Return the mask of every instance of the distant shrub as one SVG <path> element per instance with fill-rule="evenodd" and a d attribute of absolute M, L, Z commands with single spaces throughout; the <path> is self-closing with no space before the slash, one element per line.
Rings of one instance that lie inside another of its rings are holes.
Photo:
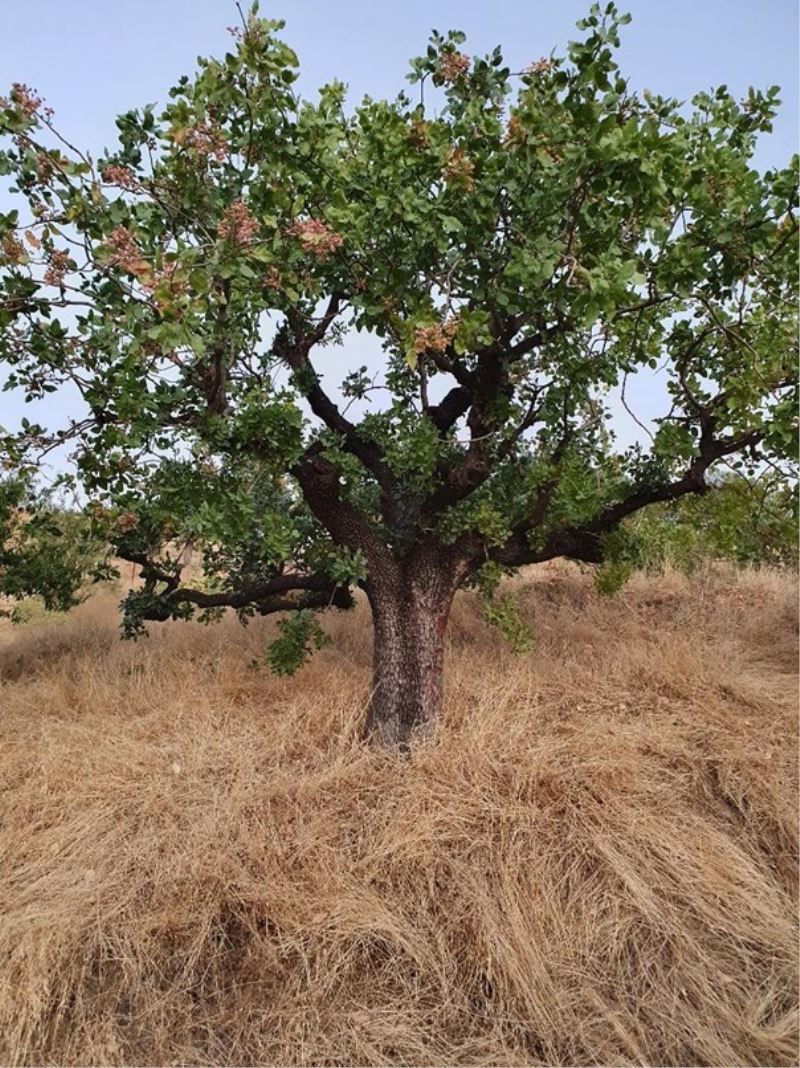
<path fill-rule="evenodd" d="M 708 494 L 682 498 L 669 504 L 657 505 L 632 517 L 629 528 L 637 565 L 649 571 L 658 571 L 668 564 L 684 571 L 691 571 L 711 560 L 723 559 L 742 565 L 796 568 L 798 563 L 798 487 L 767 473 L 754 481 L 735 476 L 726 477 Z"/>
<path fill-rule="evenodd" d="M 113 577 L 114 571 L 107 564 L 107 540 L 91 516 L 66 508 L 51 496 L 35 489 L 30 481 L 16 476 L 0 480 L 0 614 L 9 616 L 16 622 L 24 622 L 47 613 L 66 611 L 82 600 L 87 583 Z"/>

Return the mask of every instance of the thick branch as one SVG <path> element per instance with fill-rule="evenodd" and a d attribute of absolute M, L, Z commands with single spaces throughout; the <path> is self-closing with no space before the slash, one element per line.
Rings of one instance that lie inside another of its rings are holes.
<path fill-rule="evenodd" d="M 591 533 L 603 532 L 615 526 L 623 519 L 651 503 L 671 501 L 690 493 L 704 493 L 708 489 L 705 479 L 705 474 L 711 465 L 718 459 L 757 444 L 764 437 L 761 431 L 752 431 L 737 437 L 718 439 L 713 438 L 713 421 L 709 421 L 703 429 L 700 441 L 700 452 L 681 479 L 663 487 L 642 490 L 607 508 L 588 524 L 584 524 L 582 530 Z"/>
<path fill-rule="evenodd" d="M 392 567 L 391 551 L 370 519 L 342 496 L 338 469 L 321 454 L 321 446 L 316 444 L 311 446 L 293 468 L 292 473 L 297 479 L 306 502 L 317 519 L 328 531 L 335 542 L 352 550 L 358 550 L 363 553 L 371 572 Z"/>
<path fill-rule="evenodd" d="M 142 617 L 162 621 L 170 618 L 173 610 L 183 604 L 192 604 L 201 609 L 229 607 L 239 610 L 253 604 L 261 615 L 312 607 L 323 608 L 330 606 L 349 608 L 354 602 L 347 586 L 338 585 L 326 575 L 294 573 L 279 575 L 267 582 L 230 591 L 210 592 L 186 587 L 176 587 L 177 576 L 167 573 L 145 558 L 132 554 L 142 566 L 142 574 L 151 585 L 160 582 L 167 584 L 166 592 L 154 599 L 153 604 L 144 610 Z"/>
<path fill-rule="evenodd" d="M 215 344 L 210 348 L 208 360 L 199 362 L 195 371 L 196 382 L 207 403 L 208 411 L 218 415 L 225 415 L 229 409 L 227 396 L 229 369 L 226 362 L 227 350 L 226 329 L 227 331 L 230 283 L 226 280 L 221 287 L 221 293 L 224 299 L 219 308 L 216 319 L 218 330 L 218 338 Z"/>
<path fill-rule="evenodd" d="M 464 386 L 460 385 L 452 388 L 438 404 L 429 408 L 427 414 L 439 431 L 444 433 L 452 428 L 455 424 L 468 410 L 472 402 L 472 391 Z"/>
<path fill-rule="evenodd" d="M 330 603 L 340 607 L 349 607 L 353 601 L 346 587 L 339 586 L 324 574 L 285 574 L 260 585 L 246 587 L 241 590 L 210 593 L 190 588 L 179 587 L 169 595 L 168 600 L 173 603 L 190 603 L 204 609 L 222 607 L 241 608 L 254 603 L 264 615 L 268 611 L 279 611 L 304 606 L 295 598 L 278 596 L 304 590 L 304 599 L 315 598 L 323 605 Z"/>
<path fill-rule="evenodd" d="M 467 426 L 470 432 L 470 443 L 462 459 L 445 477 L 443 483 L 431 496 L 425 506 L 426 515 L 433 516 L 464 499 L 485 482 L 500 460 L 509 453 L 521 434 L 533 424 L 533 410 L 526 415 L 519 426 L 512 431 L 500 456 L 490 456 L 489 440 L 503 425 L 503 413 L 498 410 L 506 397 L 514 393 L 508 377 L 509 368 L 550 338 L 569 329 L 572 324 L 564 320 L 551 327 L 544 326 L 512 346 L 511 340 L 528 322 L 528 315 L 498 319 L 493 330 L 493 341 L 477 353 L 477 364 L 462 387 L 452 390 L 434 411 L 437 427 L 440 419 L 447 429 L 468 410 Z M 449 425 L 445 422 L 452 414 L 456 414 Z"/>
<path fill-rule="evenodd" d="M 300 314 L 291 310 L 288 314 L 292 335 L 286 329 L 279 333 L 274 345 L 275 352 L 295 373 L 296 384 L 306 398 L 313 412 L 328 428 L 342 437 L 345 450 L 358 458 L 377 480 L 385 494 L 391 494 L 393 479 L 377 444 L 364 438 L 360 433 L 358 427 L 347 419 L 323 389 L 309 356 L 311 348 L 321 340 L 338 313 L 341 299 L 335 293 L 330 299 L 327 310 L 315 328 L 308 333 L 304 332 L 305 322 Z"/>
<path fill-rule="evenodd" d="M 518 528 L 504 545 L 489 554 L 495 559 L 510 566 L 536 563 L 563 556 L 589 563 L 600 563 L 603 559 L 602 536 L 617 526 L 623 519 L 651 504 L 669 502 L 691 493 L 703 494 L 708 490 L 705 475 L 710 466 L 718 459 L 757 444 L 764 437 L 761 431 L 752 431 L 736 437 L 717 439 L 713 437 L 713 420 L 708 420 L 701 436 L 699 454 L 679 480 L 665 485 L 647 487 L 636 490 L 622 500 L 605 508 L 591 520 L 577 526 L 558 529 L 549 534 L 543 546 L 534 549 L 530 546 L 528 538 L 535 528 L 543 522 L 545 516 L 535 513 L 523 527 Z"/>

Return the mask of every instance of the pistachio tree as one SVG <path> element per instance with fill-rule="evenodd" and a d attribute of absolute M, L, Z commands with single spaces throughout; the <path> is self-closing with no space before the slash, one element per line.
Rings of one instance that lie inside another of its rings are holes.
<path fill-rule="evenodd" d="M 778 107 L 777 87 L 736 100 L 724 87 L 684 102 L 634 90 L 614 62 L 620 26 L 629 20 L 611 5 L 593 7 L 563 58 L 553 54 L 512 72 L 498 48 L 482 59 L 468 56 L 459 32 L 434 33 L 397 98 L 348 104 L 343 83 L 326 84 L 312 101 L 297 95 L 297 57 L 279 35 L 283 25 L 249 13 L 222 59 L 201 60 L 195 77 L 181 77 L 161 110 L 149 105 L 118 117 L 119 142 L 98 159 L 74 146 L 32 88 L 16 83 L 1 102 L 1 167 L 18 205 L 0 217 L 0 355 L 8 368 L 7 385 L 33 400 L 66 387 L 75 399 L 73 418 L 55 429 L 27 421 L 4 434 L 7 462 L 25 473 L 55 448 L 69 454 L 92 516 L 111 524 L 115 554 L 140 566 L 143 583 L 122 605 L 125 631 L 135 635 L 151 620 L 281 613 L 279 637 L 267 654 L 274 669 L 289 672 L 325 640 L 320 612 L 352 605 L 355 588 L 365 590 L 374 619 L 374 680 L 366 730 L 383 742 L 402 745 L 435 718 L 442 696 L 443 652 L 448 613 L 460 586 L 479 586 L 491 618 L 523 645 L 523 625 L 497 587 L 502 577 L 527 564 L 563 557 L 599 566 L 609 586 L 629 548 L 629 516 L 651 504 L 709 491 L 708 473 L 721 464 L 770 464 L 795 454 L 795 281 L 797 274 L 797 163 L 760 173 L 751 160 Z M 616 446 L 613 414 L 648 375 L 664 409 L 632 448 Z M 351 355 L 355 333 L 367 334 L 381 354 L 377 371 Z M 187 581 L 179 548 L 189 540 L 202 551 L 202 578 Z"/>

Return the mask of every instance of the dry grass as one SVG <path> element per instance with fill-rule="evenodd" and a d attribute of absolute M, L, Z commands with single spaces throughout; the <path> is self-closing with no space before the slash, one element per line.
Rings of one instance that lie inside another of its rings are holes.
<path fill-rule="evenodd" d="M 700 580 L 637 578 L 617 599 L 603 603 L 577 573 L 544 568 L 523 582 L 539 639 L 533 656 L 517 660 L 482 625 L 469 597 L 457 604 L 450 633 L 447 709 L 440 733 L 406 760 L 363 748 L 355 740 L 369 679 L 369 628 L 365 609 L 330 623 L 339 640 L 291 681 L 249 666 L 273 624 L 163 625 L 147 643 L 118 643 L 111 602 L 93 601 L 60 625 L 6 634 L 0 647 L 2 726 L 0 1060 L 15 1064 L 684 1064 L 796 1064 L 796 591 L 790 579 L 771 574 L 711 574 Z"/>

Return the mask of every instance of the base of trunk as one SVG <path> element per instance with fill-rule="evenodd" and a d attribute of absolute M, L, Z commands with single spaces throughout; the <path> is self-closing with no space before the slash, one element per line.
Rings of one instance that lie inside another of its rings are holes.
<path fill-rule="evenodd" d="M 444 637 L 454 592 L 453 582 L 438 575 L 417 575 L 401 588 L 370 595 L 374 623 L 373 692 L 366 727 L 367 736 L 379 744 L 408 750 L 412 736 L 429 732 L 437 717 L 441 706 L 443 690 Z"/>

